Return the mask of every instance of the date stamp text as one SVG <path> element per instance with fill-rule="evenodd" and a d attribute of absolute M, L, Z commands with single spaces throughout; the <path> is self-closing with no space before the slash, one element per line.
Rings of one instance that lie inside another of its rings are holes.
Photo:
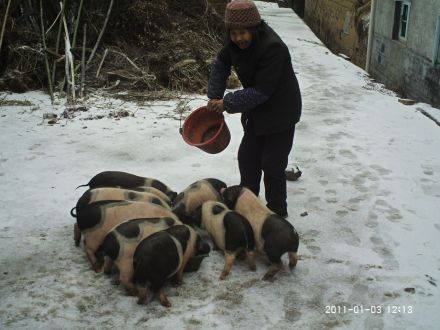
<path fill-rule="evenodd" d="M 414 307 L 410 305 L 372 305 L 368 306 L 358 305 L 351 306 L 341 305 L 325 305 L 325 314 L 367 314 L 365 313 L 374 314 L 414 314 Z"/>

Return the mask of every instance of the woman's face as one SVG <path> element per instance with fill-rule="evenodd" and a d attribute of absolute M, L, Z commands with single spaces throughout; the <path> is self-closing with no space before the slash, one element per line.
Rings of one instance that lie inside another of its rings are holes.
<path fill-rule="evenodd" d="M 231 41 L 235 44 L 241 49 L 245 49 L 250 46 L 250 45 L 252 41 L 252 35 L 250 31 L 250 30 L 243 28 L 237 28 L 233 29 L 230 29 L 230 35 Z"/>

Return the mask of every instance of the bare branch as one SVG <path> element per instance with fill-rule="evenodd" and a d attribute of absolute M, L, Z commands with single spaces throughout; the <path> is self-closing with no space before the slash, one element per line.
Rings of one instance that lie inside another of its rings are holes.
<path fill-rule="evenodd" d="M 104 33 L 112 8 L 114 0 L 111 0 L 107 14 L 104 22 L 103 27 L 99 35 L 91 54 L 90 55 L 86 65 L 86 71 L 94 56 L 99 44 L 102 37 Z"/>
<path fill-rule="evenodd" d="M 96 78 L 98 78 L 103 64 L 108 53 L 108 49 L 106 49 L 104 53 L 100 63 L 98 69 L 96 73 Z"/>
<path fill-rule="evenodd" d="M 60 17 L 62 13 L 63 9 L 61 8 L 57 16 L 54 20 L 50 27 L 46 30 L 45 34 L 47 35 L 56 23 Z"/>

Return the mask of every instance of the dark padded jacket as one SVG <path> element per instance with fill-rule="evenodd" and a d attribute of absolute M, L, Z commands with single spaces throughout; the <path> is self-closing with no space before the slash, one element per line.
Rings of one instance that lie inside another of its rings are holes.
<path fill-rule="evenodd" d="M 300 118 L 302 105 L 300 89 L 292 67 L 291 58 L 288 49 L 280 37 L 263 21 L 257 29 L 257 34 L 248 48 L 242 50 L 231 42 L 225 45 L 218 54 L 217 58 L 213 65 L 208 86 L 208 98 L 224 99 L 225 110 L 229 113 L 241 112 L 244 129 L 253 128 L 256 135 L 264 135 L 281 132 L 294 127 Z M 230 73 L 233 65 L 244 89 L 223 96 L 226 87 L 226 80 Z"/>

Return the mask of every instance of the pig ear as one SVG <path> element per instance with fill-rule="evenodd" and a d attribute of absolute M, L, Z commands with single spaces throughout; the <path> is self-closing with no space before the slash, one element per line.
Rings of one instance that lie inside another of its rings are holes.
<path fill-rule="evenodd" d="M 222 202 L 225 202 L 224 191 L 225 193 L 226 188 L 221 188 L 220 191 L 220 197 Z"/>
<path fill-rule="evenodd" d="M 167 195 L 169 196 L 171 200 L 173 200 L 177 197 L 178 193 L 173 191 L 174 192 L 171 192 Z"/>
<path fill-rule="evenodd" d="M 209 244 L 203 240 L 200 234 L 198 232 L 197 237 L 196 246 L 197 252 L 196 250 L 196 255 L 208 255 L 211 249 Z"/>
<path fill-rule="evenodd" d="M 202 239 L 201 239 L 199 243 L 198 250 L 198 254 L 209 254 L 209 253 L 211 249 L 209 244 L 207 243 Z"/>

